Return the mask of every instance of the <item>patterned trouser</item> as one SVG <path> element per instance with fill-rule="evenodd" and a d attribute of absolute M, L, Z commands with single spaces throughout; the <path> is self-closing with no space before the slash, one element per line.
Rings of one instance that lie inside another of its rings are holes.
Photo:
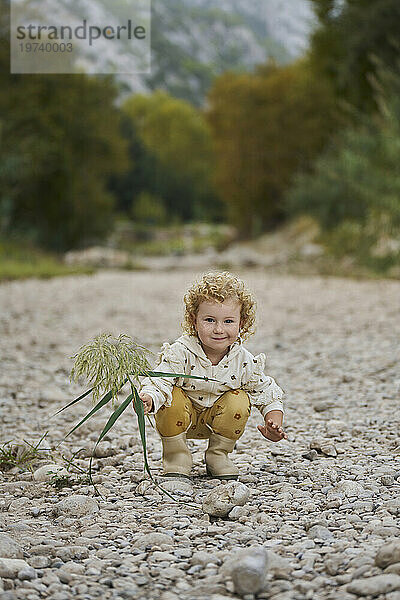
<path fill-rule="evenodd" d="M 242 390 L 233 390 L 226 392 L 219 397 L 212 407 L 206 408 L 201 408 L 194 405 L 181 388 L 174 386 L 172 394 L 173 399 L 171 407 L 161 406 L 155 415 L 156 427 L 161 436 L 166 437 L 174 436 L 187 431 L 187 438 L 198 439 L 209 438 L 212 432 L 231 439 L 237 440 L 242 435 L 251 410 L 248 394 Z"/>

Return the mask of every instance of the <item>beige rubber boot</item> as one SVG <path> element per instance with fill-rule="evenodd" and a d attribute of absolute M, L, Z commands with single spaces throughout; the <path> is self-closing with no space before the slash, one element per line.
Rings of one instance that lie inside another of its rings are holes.
<path fill-rule="evenodd" d="M 207 473 L 211 476 L 218 479 L 237 479 L 239 471 L 229 458 L 227 454 L 233 451 L 236 441 L 222 436 L 218 434 L 212 433 L 209 439 L 209 444 L 205 454 L 205 458 Z"/>
<path fill-rule="evenodd" d="M 181 476 L 189 477 L 192 466 L 192 456 L 187 446 L 186 439 L 186 432 L 184 432 L 175 436 L 165 437 L 161 436 L 163 448 L 163 476 Z"/>

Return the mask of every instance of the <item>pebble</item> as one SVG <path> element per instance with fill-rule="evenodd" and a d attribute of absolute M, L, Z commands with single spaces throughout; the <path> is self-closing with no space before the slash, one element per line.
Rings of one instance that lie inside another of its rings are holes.
<path fill-rule="evenodd" d="M 400 562 L 400 540 L 395 540 L 397 541 L 389 542 L 380 547 L 375 557 L 375 564 L 382 569 L 387 567 L 392 564 Z"/>
<path fill-rule="evenodd" d="M 145 550 L 147 548 L 151 549 L 155 546 L 167 545 L 172 546 L 173 544 L 173 539 L 168 535 L 164 533 L 150 533 L 141 536 L 134 542 L 133 547 Z"/>
<path fill-rule="evenodd" d="M 362 485 L 355 481 L 349 480 L 343 480 L 335 486 L 334 491 L 342 492 L 348 497 L 352 497 L 354 496 L 358 497 L 365 491 Z"/>
<path fill-rule="evenodd" d="M 168 477 L 159 482 L 160 486 L 164 489 L 170 492 L 180 492 L 186 495 L 193 495 L 194 492 L 193 487 L 189 480 L 187 480 L 184 478 L 172 478 Z"/>
<path fill-rule="evenodd" d="M 18 577 L 19 572 L 24 572 L 31 573 L 35 570 L 31 568 L 27 562 L 21 559 L 0 558 L 0 577 L 7 578 L 13 578 Z"/>
<path fill-rule="evenodd" d="M 72 495 L 59 502 L 55 505 L 55 513 L 59 515 L 66 515 L 79 517 L 99 511 L 98 501 L 93 498 L 79 494 L 76 495 Z"/>
<path fill-rule="evenodd" d="M 52 480 L 55 475 L 60 477 L 61 476 L 68 476 L 68 471 L 63 466 L 54 463 L 50 463 L 42 466 L 33 472 L 33 479 L 38 482 L 48 482 Z"/>
<path fill-rule="evenodd" d="M 331 531 L 325 527 L 320 525 L 314 525 L 309 529 L 308 534 L 311 538 L 316 539 L 326 540 L 330 540 L 334 537 Z"/>
<path fill-rule="evenodd" d="M 234 589 L 236 593 L 244 597 L 249 594 L 256 594 L 265 588 L 267 581 L 268 553 L 266 549 L 262 547 L 252 547 L 238 553 L 233 559 L 229 566 L 230 574 L 234 585 Z"/>
<path fill-rule="evenodd" d="M 368 596 L 366 595 L 376 596 L 382 594 L 386 594 L 389 592 L 400 589 L 400 576 L 392 574 L 384 574 L 365 578 L 363 579 L 356 579 L 347 585 L 346 590 L 359 596 Z"/>
<path fill-rule="evenodd" d="M 0 533 L 0 558 L 19 559 L 23 559 L 23 551 L 20 545 L 12 538 L 6 534 Z"/>

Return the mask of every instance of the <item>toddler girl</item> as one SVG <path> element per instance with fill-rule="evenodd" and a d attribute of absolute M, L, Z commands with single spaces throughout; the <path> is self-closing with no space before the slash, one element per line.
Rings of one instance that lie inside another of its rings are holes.
<path fill-rule="evenodd" d="M 257 427 L 261 434 L 269 440 L 276 442 L 288 437 L 281 427 L 283 418 L 282 390 L 271 377 L 264 374 L 265 354 L 254 356 L 243 346 L 242 341 L 252 334 L 255 317 L 255 302 L 251 294 L 242 281 L 228 272 L 204 274 L 200 281 L 193 284 L 184 297 L 185 309 L 183 327 L 184 334 L 172 344 L 164 343 L 155 370 L 159 371 L 206 377 L 207 381 L 182 377 L 170 378 L 146 378 L 142 381 L 140 395 L 144 405 L 145 414 L 155 412 L 156 427 L 162 439 L 164 476 L 190 476 L 192 464 L 192 457 L 186 443 L 187 438 L 208 439 L 208 447 L 205 453 L 207 473 L 217 479 L 237 479 L 238 469 L 228 456 L 243 433 L 252 406 L 257 406 L 265 420 L 265 425 Z"/>

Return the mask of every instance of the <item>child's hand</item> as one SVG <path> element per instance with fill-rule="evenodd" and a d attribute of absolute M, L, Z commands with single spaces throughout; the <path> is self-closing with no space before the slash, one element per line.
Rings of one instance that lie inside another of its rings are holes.
<path fill-rule="evenodd" d="M 153 409 L 153 400 L 152 398 L 149 394 L 141 392 L 140 391 L 139 396 L 143 403 L 144 409 L 144 413 L 145 415 L 152 411 Z"/>
<path fill-rule="evenodd" d="M 258 429 L 265 438 L 271 441 L 277 442 L 283 439 L 287 439 L 287 434 L 283 430 L 281 426 L 274 422 L 270 419 L 268 419 L 265 424 L 265 426 L 258 426 Z"/>

